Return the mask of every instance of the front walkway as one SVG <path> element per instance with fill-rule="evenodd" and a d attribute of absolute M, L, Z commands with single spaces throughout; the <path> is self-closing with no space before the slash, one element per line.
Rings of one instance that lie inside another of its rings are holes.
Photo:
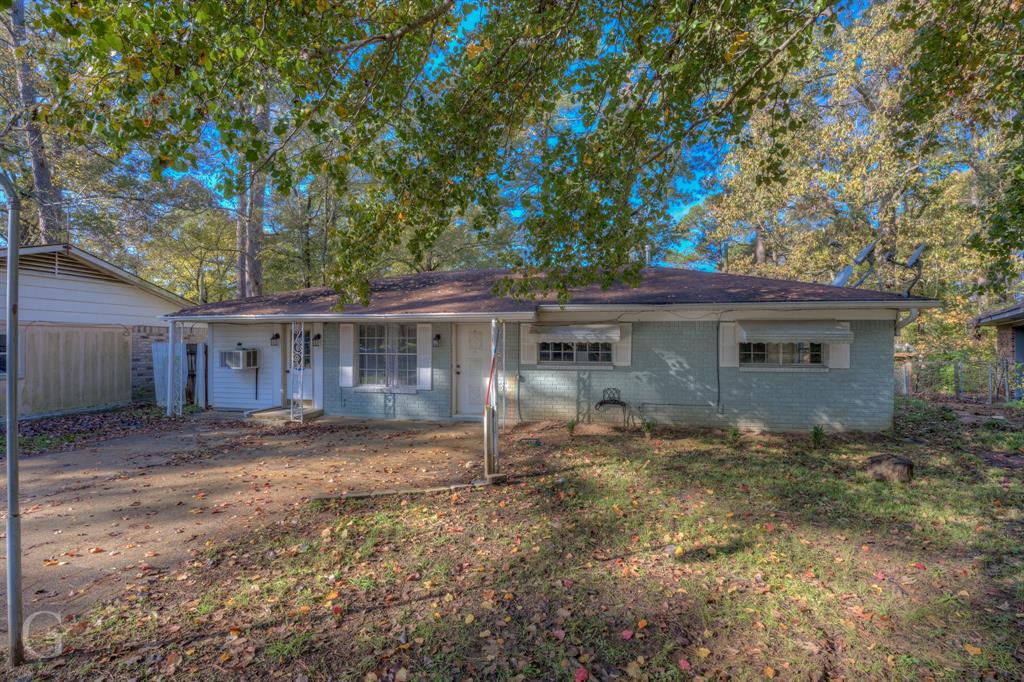
<path fill-rule="evenodd" d="M 434 486 L 473 480 L 481 475 L 482 436 L 479 424 L 440 424 L 323 419 L 306 425 L 241 422 L 236 415 L 209 413 L 188 420 L 178 429 L 156 433 L 144 432 L 73 450 L 28 456 L 22 460 L 23 560 L 26 615 L 45 610 L 65 616 L 86 612 L 93 604 L 168 575 L 187 584 L 188 576 L 179 568 L 185 560 L 197 557 L 209 543 L 238 537 L 260 525 L 279 521 L 281 511 L 302 504 L 313 496 L 361 490 Z M 52 618 L 38 618 L 35 627 L 53 626 Z"/>

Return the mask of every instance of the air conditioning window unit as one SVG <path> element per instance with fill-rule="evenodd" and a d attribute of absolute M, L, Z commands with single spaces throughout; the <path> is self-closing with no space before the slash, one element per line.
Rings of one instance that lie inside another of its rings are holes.
<path fill-rule="evenodd" d="M 246 348 L 241 348 L 233 350 L 220 351 L 220 366 L 234 370 L 255 369 L 259 368 L 258 359 L 258 349 Z"/>

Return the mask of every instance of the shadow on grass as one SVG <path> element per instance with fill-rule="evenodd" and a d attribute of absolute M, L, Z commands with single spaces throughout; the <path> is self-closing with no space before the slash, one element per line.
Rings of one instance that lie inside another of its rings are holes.
<path fill-rule="evenodd" d="M 1022 669 L 1013 657 L 1021 645 L 1012 614 L 991 616 L 994 581 L 1008 581 L 1021 550 L 1007 534 L 1004 510 L 1024 507 L 1019 481 L 992 480 L 983 472 L 968 480 L 954 448 L 912 453 L 921 475 L 912 486 L 894 487 L 868 480 L 860 470 L 863 458 L 880 448 L 900 449 L 892 440 L 841 440 L 820 451 L 809 451 L 797 438 L 771 438 L 734 448 L 709 433 L 680 433 L 651 441 L 624 436 L 580 440 L 553 453 L 541 471 L 522 471 L 505 486 L 446 495 L 368 500 L 321 505 L 214 553 L 208 566 L 195 568 L 195 585 L 158 585 L 141 606 L 122 604 L 124 611 L 158 613 L 155 632 L 109 636 L 87 628 L 74 642 L 79 649 L 65 656 L 67 670 L 105 658 L 118 675 L 145 672 L 136 652 L 158 645 L 162 653 L 191 651 L 178 672 L 214 680 L 224 670 L 256 677 L 284 664 L 313 678 L 394 679 L 403 668 L 426 679 L 571 679 L 580 667 L 593 678 L 685 679 L 694 671 L 706 676 L 762 677 L 767 668 L 800 677 L 907 678 L 939 674 L 976 677 L 990 671 L 1011 678 Z M 233 653 L 232 636 L 254 644 L 252 661 Z M 213 605 L 210 615 L 195 615 L 201 597 Z"/>

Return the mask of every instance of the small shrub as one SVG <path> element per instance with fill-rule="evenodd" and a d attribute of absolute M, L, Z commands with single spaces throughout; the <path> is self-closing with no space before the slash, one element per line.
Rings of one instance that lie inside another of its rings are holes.
<path fill-rule="evenodd" d="M 824 447 L 826 440 L 826 433 L 824 427 L 820 424 L 814 426 L 811 432 L 811 441 L 813 449 L 820 449 Z"/>
<path fill-rule="evenodd" d="M 574 434 L 575 429 L 578 423 L 576 419 L 571 419 L 566 422 L 566 427 L 569 435 L 571 438 Z"/>
<path fill-rule="evenodd" d="M 742 435 L 740 431 L 737 427 L 732 426 L 727 433 L 727 440 L 730 445 L 734 447 L 738 447 L 741 442 Z"/>
<path fill-rule="evenodd" d="M 656 427 L 657 423 L 654 419 L 648 418 L 641 418 L 640 422 L 640 426 L 641 430 L 647 438 L 651 438 Z"/>

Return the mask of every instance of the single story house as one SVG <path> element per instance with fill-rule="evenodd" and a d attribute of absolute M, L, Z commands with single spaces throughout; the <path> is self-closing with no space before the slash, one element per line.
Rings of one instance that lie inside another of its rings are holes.
<path fill-rule="evenodd" d="M 517 300 L 494 295 L 496 281 L 513 274 L 498 270 L 422 273 L 376 280 L 369 304 L 340 307 L 337 293 L 328 288 L 315 288 L 185 308 L 166 318 L 171 325 L 205 323 L 209 331 L 208 403 L 215 408 L 254 411 L 276 408 L 379 419 L 481 419 L 488 386 L 493 386 L 498 416 L 503 422 L 557 419 L 636 421 L 763 430 L 807 430 L 818 424 L 830 430 L 881 430 L 891 427 L 894 401 L 893 349 L 900 318 L 916 309 L 937 306 L 938 301 L 884 292 L 683 269 L 647 268 L 642 285 L 576 289 L 565 306 L 553 300 Z"/>
<path fill-rule="evenodd" d="M 167 326 L 159 324 L 159 318 L 190 304 L 187 300 L 69 244 L 55 244 L 19 248 L 19 332 L 19 413 L 30 416 L 120 405 L 154 398 L 151 341 L 165 338 Z M 0 317 L 0 386 L 7 380 L 7 335 L 4 321 Z M 6 278 L 7 252 L 0 249 L 0 277 Z M 0 284 L 0 306 L 6 306 L 6 287 Z M 2 412 L 4 391 L 0 389 L 0 408 Z"/>
<path fill-rule="evenodd" d="M 1024 364 L 1024 302 L 1012 306 L 979 316 L 975 321 L 976 326 L 995 326 L 996 332 L 997 354 L 1012 363 L 1019 363 Z"/>

